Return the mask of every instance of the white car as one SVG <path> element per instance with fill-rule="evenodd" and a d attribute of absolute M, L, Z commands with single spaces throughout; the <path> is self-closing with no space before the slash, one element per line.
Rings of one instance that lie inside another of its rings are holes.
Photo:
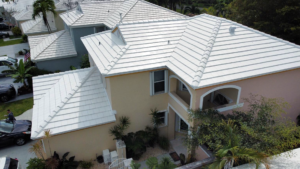
<path fill-rule="evenodd" d="M 15 159 L 8 157 L 1 157 L 0 160 L 0 169 L 21 169 L 19 163 L 20 162 L 16 159 Z"/>
<path fill-rule="evenodd" d="M 12 65 L 13 65 L 19 60 L 9 57 L 0 57 L 0 74 L 4 74 L 2 72 L 5 70 L 9 70 L 9 66 L 8 68 L 7 64 Z"/>

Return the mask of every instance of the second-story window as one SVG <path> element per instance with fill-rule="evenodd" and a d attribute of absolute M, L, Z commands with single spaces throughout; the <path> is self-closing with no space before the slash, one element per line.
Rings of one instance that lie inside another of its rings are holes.
<path fill-rule="evenodd" d="M 168 78 L 168 74 L 167 70 L 161 70 L 157 71 L 151 72 L 151 87 L 150 91 L 151 95 L 159 94 L 161 93 L 165 93 L 167 92 L 167 88 L 168 82 L 167 84 Z"/>

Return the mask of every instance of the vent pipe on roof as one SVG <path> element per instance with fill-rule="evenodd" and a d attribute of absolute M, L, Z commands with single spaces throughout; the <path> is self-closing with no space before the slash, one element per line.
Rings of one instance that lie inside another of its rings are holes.
<path fill-rule="evenodd" d="M 120 22 L 118 23 L 122 23 L 122 13 L 120 13 Z"/>
<path fill-rule="evenodd" d="M 170 40 L 168 40 L 168 44 L 170 44 Z"/>
<path fill-rule="evenodd" d="M 99 40 L 99 45 L 101 45 L 101 42 Z"/>
<path fill-rule="evenodd" d="M 232 26 L 230 26 L 229 30 L 230 34 L 234 34 L 235 32 L 236 27 Z"/>
<path fill-rule="evenodd" d="M 108 14 L 110 12 L 108 9 Z"/>

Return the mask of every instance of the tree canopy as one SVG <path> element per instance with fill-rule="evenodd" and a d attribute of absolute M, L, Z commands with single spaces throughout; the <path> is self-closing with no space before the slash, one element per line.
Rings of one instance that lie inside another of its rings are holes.
<path fill-rule="evenodd" d="M 300 0 L 233 0 L 226 8 L 227 12 L 225 17 L 234 21 L 272 35 L 297 44 L 300 45 Z"/>

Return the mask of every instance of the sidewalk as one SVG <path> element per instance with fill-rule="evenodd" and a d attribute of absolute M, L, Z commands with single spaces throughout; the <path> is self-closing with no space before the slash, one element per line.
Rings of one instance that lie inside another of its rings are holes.
<path fill-rule="evenodd" d="M 30 120 L 31 122 L 32 118 L 32 109 L 30 109 L 26 111 L 22 114 L 14 118 L 16 118 L 16 120 Z"/>

